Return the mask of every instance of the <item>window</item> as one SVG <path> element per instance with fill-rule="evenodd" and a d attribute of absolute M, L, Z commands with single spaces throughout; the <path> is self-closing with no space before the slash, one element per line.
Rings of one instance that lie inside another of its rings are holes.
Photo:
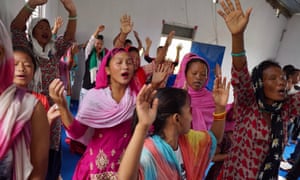
<path fill-rule="evenodd" d="M 192 43 L 197 27 L 190 27 L 186 25 L 181 25 L 173 23 L 167 23 L 163 22 L 162 32 L 160 40 L 160 46 L 162 46 L 165 44 L 166 38 L 169 33 L 169 32 L 174 31 L 176 32 L 171 44 L 169 47 L 166 58 L 175 61 L 176 55 L 177 46 L 180 45 L 182 46 L 179 57 L 179 65 L 175 68 L 174 73 L 177 73 L 179 69 L 181 61 L 183 57 L 186 53 L 190 52 Z"/>

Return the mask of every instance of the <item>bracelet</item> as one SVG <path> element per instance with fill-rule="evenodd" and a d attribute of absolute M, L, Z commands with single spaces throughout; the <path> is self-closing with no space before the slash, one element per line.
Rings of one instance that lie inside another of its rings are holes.
<path fill-rule="evenodd" d="M 231 53 L 231 56 L 236 57 L 241 57 L 246 55 L 246 53 L 247 52 L 243 51 L 239 53 Z"/>
<path fill-rule="evenodd" d="M 213 113 L 214 120 L 225 120 L 226 116 L 226 111 L 225 111 L 221 113 Z"/>
<path fill-rule="evenodd" d="M 68 19 L 71 20 L 77 20 L 77 16 L 69 16 Z"/>
<path fill-rule="evenodd" d="M 28 11 L 32 12 L 36 9 L 31 7 L 29 7 L 31 6 L 27 3 L 26 2 L 25 7 Z"/>

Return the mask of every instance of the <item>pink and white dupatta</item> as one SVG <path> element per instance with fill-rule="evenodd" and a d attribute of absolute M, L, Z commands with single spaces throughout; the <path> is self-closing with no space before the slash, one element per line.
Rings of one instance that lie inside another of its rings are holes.
<path fill-rule="evenodd" d="M 29 125 L 32 114 L 35 106 L 38 101 L 34 96 L 22 90 L 18 89 L 15 85 L 11 85 L 1 94 L 0 99 L 1 104 L 0 109 L 0 142 L 1 146 L 0 151 L 0 160 L 5 156 L 9 149 L 12 149 L 14 158 L 13 169 L 13 179 L 28 179 L 29 175 L 30 175 L 33 168 L 30 161 L 30 129 Z"/>

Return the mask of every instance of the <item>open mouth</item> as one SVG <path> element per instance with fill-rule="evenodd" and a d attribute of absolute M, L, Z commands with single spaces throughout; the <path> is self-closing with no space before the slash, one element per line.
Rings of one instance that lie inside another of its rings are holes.
<path fill-rule="evenodd" d="M 127 72 L 125 72 L 121 74 L 122 77 L 127 78 L 129 77 L 129 73 Z"/>

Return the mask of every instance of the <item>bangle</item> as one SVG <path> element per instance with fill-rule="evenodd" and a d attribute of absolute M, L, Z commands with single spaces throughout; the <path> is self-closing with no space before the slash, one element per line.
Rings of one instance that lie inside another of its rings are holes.
<path fill-rule="evenodd" d="M 69 16 L 68 19 L 71 20 L 77 20 L 77 16 Z"/>
<path fill-rule="evenodd" d="M 25 7 L 29 12 L 32 12 L 36 9 L 34 8 L 33 8 L 27 3 L 26 2 Z"/>
<path fill-rule="evenodd" d="M 243 51 L 239 53 L 231 53 L 231 56 L 236 57 L 241 57 L 246 55 L 246 53 L 247 52 Z"/>
<path fill-rule="evenodd" d="M 213 114 L 214 120 L 225 120 L 226 116 L 226 111 L 225 111 L 221 113 L 216 113 L 214 112 Z"/>

